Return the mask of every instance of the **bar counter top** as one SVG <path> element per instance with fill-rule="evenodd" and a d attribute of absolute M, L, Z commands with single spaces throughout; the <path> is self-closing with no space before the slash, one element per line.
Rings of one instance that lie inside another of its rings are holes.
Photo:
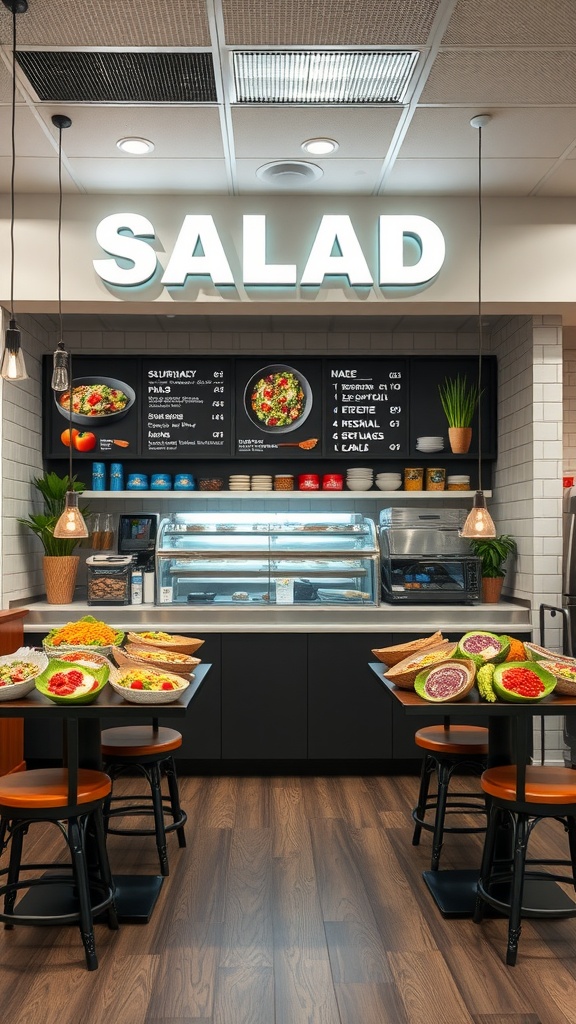
<path fill-rule="evenodd" d="M 28 613 L 24 622 L 24 632 L 29 633 L 45 632 L 89 614 L 121 629 L 153 629 L 184 633 L 242 633 L 248 631 L 267 633 L 322 633 L 345 632 L 353 633 L 381 631 L 398 633 L 431 632 L 441 629 L 463 633 L 475 629 L 519 634 L 532 632 L 530 607 L 517 602 L 504 600 L 494 604 L 460 605 L 395 605 L 383 603 L 379 606 L 300 605 L 276 607 L 223 607 L 158 605 L 108 605 L 92 606 L 80 601 L 65 605 L 56 605 L 41 601 L 26 602 Z"/>

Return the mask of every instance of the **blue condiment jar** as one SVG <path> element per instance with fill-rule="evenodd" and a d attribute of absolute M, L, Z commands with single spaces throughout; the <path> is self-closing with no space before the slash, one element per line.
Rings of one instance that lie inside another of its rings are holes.
<path fill-rule="evenodd" d="M 157 474 L 152 474 L 151 479 L 151 490 L 171 490 L 171 474 L 159 473 Z"/>
<path fill-rule="evenodd" d="M 127 489 L 132 490 L 148 490 L 148 478 L 146 474 L 136 473 L 128 474 L 127 485 Z"/>
<path fill-rule="evenodd" d="M 174 478 L 174 490 L 196 490 L 196 482 L 193 475 L 183 473 L 181 474 L 176 474 Z"/>

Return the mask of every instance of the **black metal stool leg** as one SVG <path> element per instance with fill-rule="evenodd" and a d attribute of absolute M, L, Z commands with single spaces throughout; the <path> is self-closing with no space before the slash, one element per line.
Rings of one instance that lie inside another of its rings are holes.
<path fill-rule="evenodd" d="M 68 822 L 68 844 L 70 849 L 79 906 L 79 924 L 88 970 L 97 970 L 98 962 L 95 950 L 95 942 L 88 875 L 85 853 L 84 834 L 85 821 L 81 825 L 77 818 L 71 817 Z"/>
<path fill-rule="evenodd" d="M 422 826 L 421 822 L 425 816 L 430 784 L 430 779 L 435 767 L 435 759 L 426 753 L 423 758 L 421 771 L 419 792 L 417 804 L 412 814 L 415 822 L 415 826 L 412 841 L 412 845 L 419 845 L 422 830 Z"/>
<path fill-rule="evenodd" d="M 176 832 L 180 849 L 186 847 L 186 840 L 184 828 L 184 824 L 187 819 L 186 815 L 182 813 L 179 797 L 179 790 L 175 762 L 173 757 L 168 757 L 164 763 L 170 798 L 171 813 L 174 820 L 183 822 L 177 827 Z"/>
<path fill-rule="evenodd" d="M 523 813 L 517 813 L 514 831 L 514 852 L 512 885 L 510 903 L 510 910 L 506 959 L 506 964 L 512 967 L 516 964 L 521 927 L 522 898 L 523 894 L 526 853 L 526 848 L 529 834 L 528 815 Z"/>
<path fill-rule="evenodd" d="M 106 845 L 106 840 L 103 815 L 103 811 L 99 808 L 94 811 L 92 818 L 94 835 L 97 851 L 100 877 L 104 885 L 112 891 L 114 891 L 114 884 L 109 862 Z M 108 924 L 110 929 L 116 930 L 119 928 L 116 905 L 113 899 L 107 910 Z"/>
<path fill-rule="evenodd" d="M 8 886 L 16 886 L 19 880 L 20 867 L 22 855 L 23 841 L 24 835 L 27 830 L 25 823 L 19 824 L 10 823 L 11 829 L 11 842 L 9 864 L 6 881 Z M 13 914 L 16 898 L 17 890 L 9 888 L 5 895 L 4 904 L 4 914 Z M 14 926 L 5 922 L 5 930 L 11 930 Z"/>
<path fill-rule="evenodd" d="M 437 774 L 438 780 L 438 788 L 436 812 L 432 851 L 431 866 L 431 870 L 437 871 L 439 867 L 440 856 L 443 843 L 444 827 L 449 784 L 451 775 L 450 767 L 444 761 L 440 760 L 438 764 Z"/>
<path fill-rule="evenodd" d="M 485 903 L 482 894 L 482 888 L 487 886 L 489 877 L 491 872 L 495 849 L 497 829 L 500 816 L 499 812 L 494 806 L 490 805 L 488 809 L 488 817 L 487 828 L 483 850 L 473 919 L 474 923 L 480 923 L 484 917 Z"/>
<path fill-rule="evenodd" d="M 164 812 L 161 787 L 161 773 L 159 764 L 155 763 L 150 765 L 150 776 L 151 792 L 155 826 L 156 842 L 160 863 L 161 873 L 164 877 L 169 875 L 169 868 L 167 854 L 165 825 L 164 822 Z"/>

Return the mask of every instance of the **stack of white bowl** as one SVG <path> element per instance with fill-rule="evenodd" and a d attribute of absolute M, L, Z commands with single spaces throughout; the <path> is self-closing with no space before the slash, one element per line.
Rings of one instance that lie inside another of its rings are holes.
<path fill-rule="evenodd" d="M 444 449 L 444 440 L 442 436 L 425 436 L 417 438 L 416 447 L 418 451 L 431 453 L 441 451 Z"/>
<path fill-rule="evenodd" d="M 375 481 L 377 488 L 383 491 L 393 491 L 399 489 L 402 484 L 402 477 L 401 473 L 384 472 L 377 474 Z"/>
<path fill-rule="evenodd" d="M 237 474 L 229 476 L 229 490 L 250 490 L 250 476 L 248 475 Z"/>
<path fill-rule="evenodd" d="M 256 491 L 271 491 L 273 488 L 273 480 L 271 475 L 255 475 L 251 477 L 251 490 Z"/>
<path fill-rule="evenodd" d="M 346 480 L 347 487 L 352 490 L 363 491 L 369 490 L 372 487 L 374 478 L 373 469 L 369 468 L 353 468 L 348 470 L 347 469 Z"/>

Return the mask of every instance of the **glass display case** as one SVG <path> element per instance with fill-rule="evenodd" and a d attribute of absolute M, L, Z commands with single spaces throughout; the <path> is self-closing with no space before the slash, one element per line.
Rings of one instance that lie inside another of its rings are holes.
<path fill-rule="evenodd" d="M 220 605 L 355 604 L 379 604 L 379 552 L 374 521 L 356 513 L 215 513 L 174 513 L 163 519 L 159 528 L 156 559 L 157 599 L 159 604 L 188 605 L 214 603 Z"/>

